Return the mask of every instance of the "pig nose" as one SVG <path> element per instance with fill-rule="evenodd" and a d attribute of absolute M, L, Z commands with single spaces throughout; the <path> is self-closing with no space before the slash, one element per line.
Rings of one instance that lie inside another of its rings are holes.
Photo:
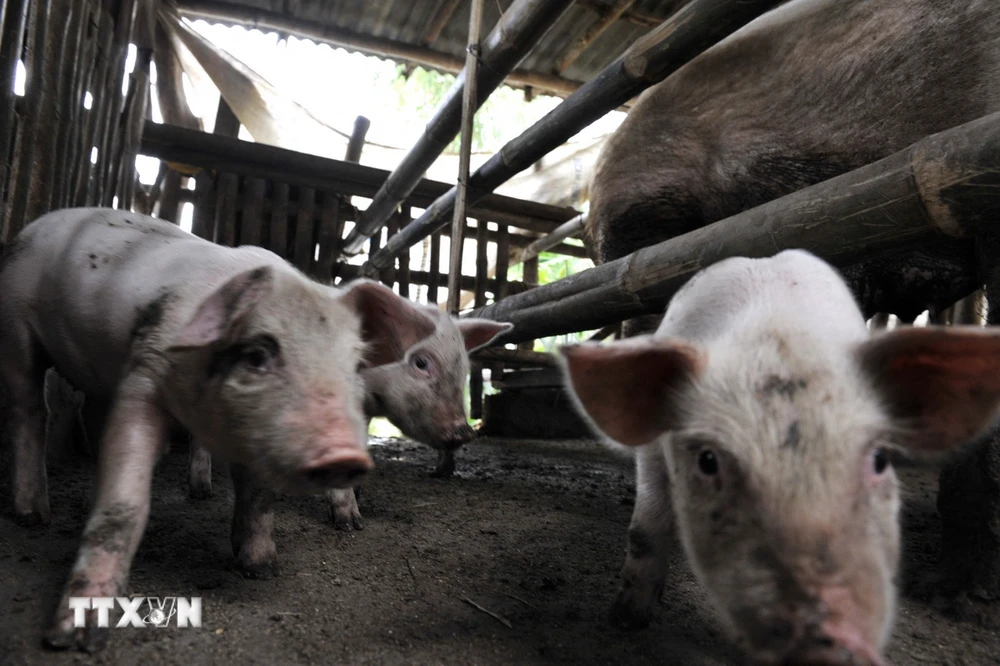
<path fill-rule="evenodd" d="M 475 437 L 475 433 L 471 427 L 467 422 L 463 420 L 453 426 L 444 439 L 444 443 L 448 448 L 453 450 L 458 448 L 463 444 L 471 440 Z"/>
<path fill-rule="evenodd" d="M 358 449 L 349 449 L 336 451 L 320 458 L 309 465 L 303 470 L 304 475 L 309 482 L 327 488 L 344 488 L 357 485 L 366 474 L 373 469 L 374 464 L 371 458 L 365 451 Z"/>
<path fill-rule="evenodd" d="M 784 663 L 791 665 L 839 666 L 885 666 L 877 649 L 862 638 L 858 632 L 832 625 L 824 625 L 817 634 L 807 637 L 793 650 Z"/>

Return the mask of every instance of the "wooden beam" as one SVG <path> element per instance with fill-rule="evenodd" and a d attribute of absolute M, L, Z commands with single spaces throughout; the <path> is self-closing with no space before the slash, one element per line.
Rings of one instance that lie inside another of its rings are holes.
<path fill-rule="evenodd" d="M 931 136 L 890 157 L 675 238 L 641 249 L 630 255 L 548 285 L 513 296 L 475 311 L 472 315 L 516 324 L 503 343 L 592 329 L 640 315 L 662 313 L 670 297 L 696 272 L 724 258 L 735 256 L 768 257 L 785 248 L 804 248 L 840 267 L 906 244 L 932 243 L 946 236 L 971 238 L 1000 217 L 1000 112 Z"/>
<path fill-rule="evenodd" d="M 423 42 L 425 46 L 431 46 L 437 39 L 444 28 L 447 24 L 458 7 L 463 0 L 446 0 L 441 6 L 425 33 Z"/>
<path fill-rule="evenodd" d="M 527 351 L 522 349 L 512 350 L 504 348 L 490 348 L 477 351 L 470 355 L 470 359 L 485 363 L 496 362 L 501 362 L 512 365 L 530 365 L 556 367 L 556 360 L 554 355 L 542 352 Z"/>
<path fill-rule="evenodd" d="M 665 19 L 650 14 L 633 9 L 629 9 L 622 14 L 621 18 L 636 25 L 653 28 L 659 25 Z M 577 4 L 581 6 L 588 7 L 598 12 L 603 12 L 609 10 L 609 5 L 607 1 L 603 0 L 576 0 Z M 673 6 L 668 7 L 664 13 L 667 17 L 688 0 L 674 0 Z"/>
<path fill-rule="evenodd" d="M 551 250 L 561 245 L 563 240 L 579 235 L 583 231 L 586 220 L 586 214 L 582 214 L 561 225 L 547 236 L 540 238 L 523 249 L 512 263 L 517 264 L 537 257 L 543 252 Z"/>
<path fill-rule="evenodd" d="M 596 22 L 590 26 L 570 48 L 554 67 L 554 73 L 561 75 L 565 70 L 569 68 L 590 45 L 625 13 L 634 4 L 635 0 L 618 0 L 614 5 L 604 8 Z"/>
<path fill-rule="evenodd" d="M 459 73 L 464 65 L 464 59 L 450 54 L 393 40 L 356 33 L 343 29 L 293 17 L 287 14 L 252 8 L 231 2 L 208 0 L 178 0 L 176 4 L 179 12 L 186 16 L 289 34 L 384 58 L 405 61 L 451 73 Z M 548 74 L 523 70 L 513 70 L 505 79 L 506 85 L 524 87 L 528 86 L 559 96 L 568 96 L 580 87 L 579 83 Z"/>
<path fill-rule="evenodd" d="M 422 135 L 380 187 L 373 200 L 343 244 L 345 254 L 358 253 L 366 238 L 381 228 L 401 203 L 411 194 L 423 175 L 459 133 L 463 116 L 463 101 L 468 89 L 476 90 L 472 100 L 473 110 L 477 110 L 503 81 L 506 76 L 571 4 L 572 0 L 515 0 L 486 38 L 475 58 L 467 55 L 467 63 L 448 96 L 440 105 Z"/>
<path fill-rule="evenodd" d="M 673 16 L 637 42 L 624 54 L 552 111 L 507 144 L 471 176 L 468 186 L 474 195 L 470 202 L 474 203 L 520 172 L 526 169 L 581 130 L 652 85 L 662 80 L 705 50 L 755 18 L 785 1 L 783 0 L 693 0 Z M 405 228 L 377 255 L 369 260 L 374 270 L 391 263 L 396 256 L 446 224 L 454 208 L 456 192 L 454 187 L 425 210 L 424 214 Z"/>
<path fill-rule="evenodd" d="M 144 127 L 140 153 L 165 160 L 207 169 L 260 177 L 276 181 L 307 185 L 320 189 L 333 189 L 342 194 L 371 197 L 385 180 L 389 171 L 221 136 L 169 125 L 147 122 Z M 553 206 L 492 194 L 468 212 L 472 216 L 542 233 L 549 233 L 561 223 L 579 214 L 574 209 Z M 449 184 L 422 178 L 406 201 L 407 205 L 423 207 L 451 188 Z"/>

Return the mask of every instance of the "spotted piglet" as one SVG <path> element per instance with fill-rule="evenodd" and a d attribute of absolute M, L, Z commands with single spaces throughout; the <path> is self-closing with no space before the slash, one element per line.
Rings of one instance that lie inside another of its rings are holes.
<path fill-rule="evenodd" d="M 636 496 L 620 590 L 611 618 L 627 627 L 647 624 L 664 583 L 667 542 L 672 513 L 689 560 L 730 634 L 742 643 L 756 664 L 880 664 L 893 622 L 900 543 L 898 482 L 890 461 L 889 451 L 939 452 L 971 440 L 994 424 L 1000 404 L 1000 333 L 976 328 L 907 328 L 871 337 L 852 295 L 835 269 L 805 251 L 786 251 L 767 259 L 730 258 L 702 271 L 676 294 L 657 333 L 606 345 L 572 345 L 562 350 L 566 380 L 581 412 L 608 439 L 634 449 L 636 456 Z"/>

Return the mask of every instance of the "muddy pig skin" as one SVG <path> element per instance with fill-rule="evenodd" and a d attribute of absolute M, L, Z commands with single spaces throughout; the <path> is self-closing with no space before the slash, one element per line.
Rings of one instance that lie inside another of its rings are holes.
<path fill-rule="evenodd" d="M 49 646 L 100 648 L 109 630 L 96 628 L 96 611 L 90 611 L 86 629 L 75 629 L 67 597 L 119 596 L 125 592 L 129 569 L 148 517 L 152 471 L 171 427 L 180 424 L 206 447 L 259 484 L 289 492 L 317 492 L 356 484 L 373 465 L 366 448 L 359 365 L 397 362 L 399 345 L 405 349 L 433 332 L 433 322 L 380 286 L 366 281 L 340 293 L 314 283 L 272 253 L 256 247 L 225 248 L 200 239 L 171 224 L 132 213 L 101 209 L 72 209 L 53 212 L 28 225 L 6 250 L 0 264 L 0 400 L 7 406 L 6 427 L 13 454 L 14 513 L 20 523 L 47 522 L 50 515 L 45 468 L 43 383 L 50 365 L 76 387 L 110 406 L 98 454 L 98 481 L 93 506 L 66 590 L 46 639 Z M 239 536 L 238 516 L 234 516 L 234 542 Z"/>
<path fill-rule="evenodd" d="M 468 354 L 491 343 L 497 336 L 512 329 L 512 325 L 479 319 L 454 319 L 436 307 L 415 306 L 434 323 L 434 332 L 408 349 L 396 351 L 402 356 L 400 361 L 363 369 L 361 373 L 365 387 L 364 410 L 366 418 L 384 417 L 397 426 L 405 436 L 427 444 L 439 452 L 438 466 L 431 476 L 446 477 L 454 471 L 454 451 L 475 435 L 468 423 L 464 403 L 464 389 L 469 371 Z M 348 531 L 364 528 L 354 488 L 334 488 L 326 492 L 331 520 L 336 528 Z M 211 495 L 211 456 L 192 439 L 188 474 L 190 495 L 197 500 Z M 255 575 L 265 575 L 262 569 Z"/>
<path fill-rule="evenodd" d="M 1000 404 L 1000 333 L 975 327 L 905 328 L 871 337 L 852 295 L 835 269 L 805 251 L 793 250 L 765 259 L 729 258 L 698 273 L 672 300 L 657 333 L 606 345 L 583 344 L 564 348 L 562 357 L 568 385 L 583 415 L 612 442 L 635 448 L 637 470 L 636 497 L 619 595 L 612 609 L 612 620 L 626 626 L 646 625 L 662 590 L 668 534 L 673 519 L 689 561 L 728 631 L 758 664 L 879 664 L 893 623 L 899 553 L 899 488 L 888 454 L 892 448 L 921 452 L 941 451 L 968 442 L 995 422 Z"/>

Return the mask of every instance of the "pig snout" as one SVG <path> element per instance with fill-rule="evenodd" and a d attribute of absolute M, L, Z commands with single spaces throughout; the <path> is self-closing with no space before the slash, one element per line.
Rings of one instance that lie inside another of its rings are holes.
<path fill-rule="evenodd" d="M 818 619 L 815 612 L 798 609 L 791 617 L 775 618 L 764 627 L 760 627 L 760 631 L 758 647 L 752 661 L 756 664 L 772 666 L 885 666 L 878 650 L 861 629 L 856 627 L 846 620 Z M 761 643 L 767 647 L 761 649 Z"/>
<path fill-rule="evenodd" d="M 475 438 L 475 432 L 463 418 L 462 420 L 453 424 L 450 428 L 446 430 L 445 434 L 441 441 L 445 449 L 450 450 L 455 450 L 467 442 Z"/>
<path fill-rule="evenodd" d="M 303 469 L 303 474 L 310 483 L 327 488 L 347 488 L 358 484 L 366 474 L 374 468 L 374 464 L 368 453 L 363 450 L 352 447 L 346 447 L 333 451 L 321 457 Z"/>

